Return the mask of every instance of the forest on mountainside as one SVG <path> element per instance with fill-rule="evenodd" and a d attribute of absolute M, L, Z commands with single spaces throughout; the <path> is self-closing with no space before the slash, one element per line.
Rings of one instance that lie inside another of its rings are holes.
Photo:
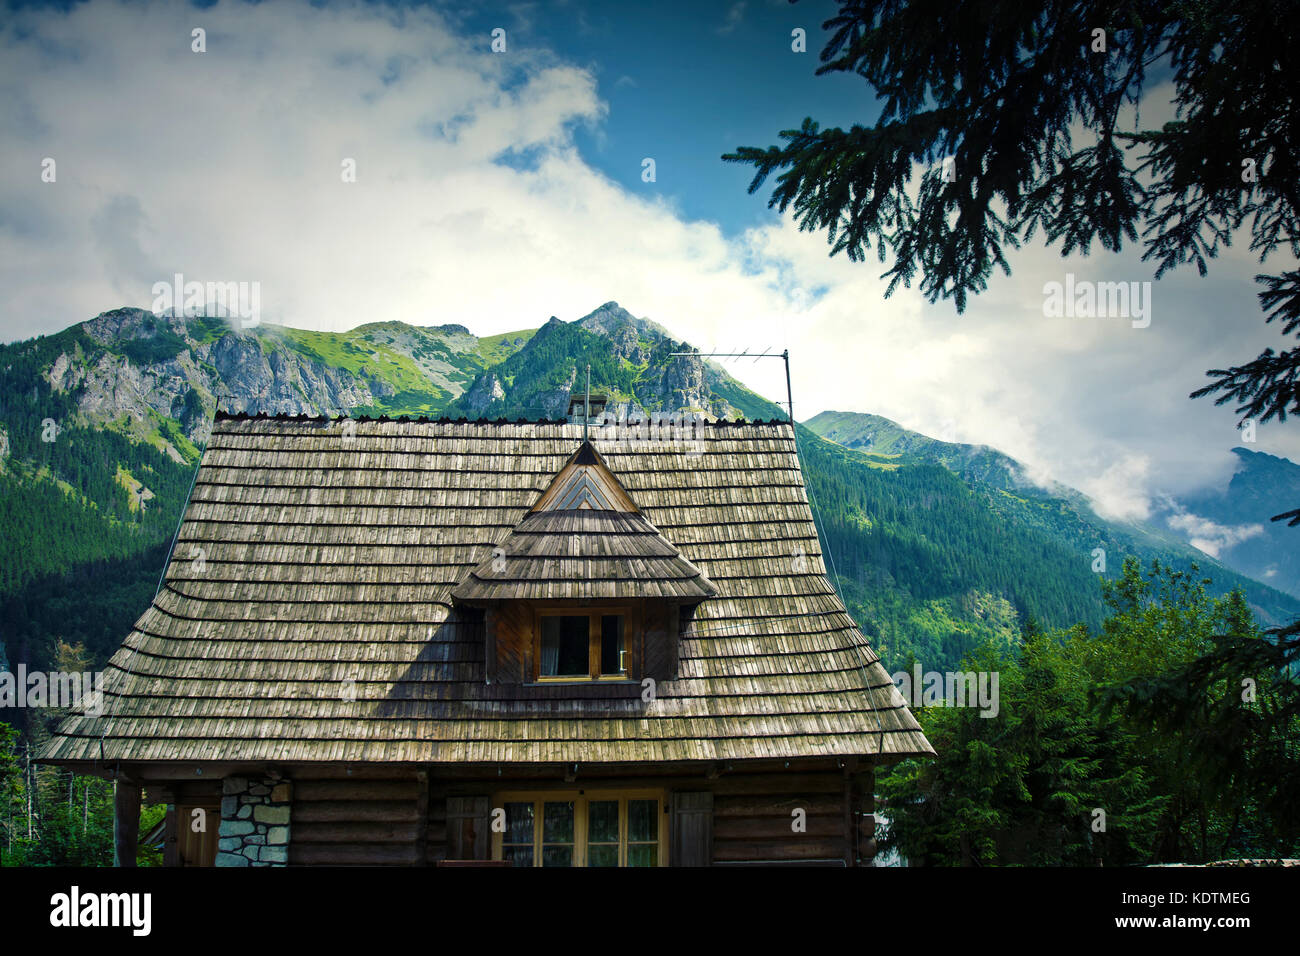
<path fill-rule="evenodd" d="M 1109 652 L 1106 636 L 1125 626 L 1110 597 L 1125 557 L 1159 561 L 1160 573 L 1195 579 L 1209 601 L 1233 602 L 1237 631 L 1258 634 L 1251 608 L 1266 608 L 1274 623 L 1295 601 L 1213 563 L 1195 569 L 1187 549 L 1175 550 L 1102 521 L 1072 498 L 1043 491 L 1021 494 L 919 455 L 875 455 L 826 440 L 800 424 L 796 430 L 799 454 L 829 573 L 849 610 L 891 674 L 919 663 L 938 672 L 983 664 L 1004 669 L 1006 693 L 1023 693 L 1016 675 L 1039 659 L 1042 646 L 1060 646 L 1085 657 Z M 102 369 L 120 361 L 117 373 L 165 383 L 187 367 L 204 371 L 230 331 L 191 320 L 189 338 L 167 337 L 165 347 L 97 346 L 79 326 L 47 338 L 0 347 L 0 550 L 0 668 L 100 670 L 152 598 L 193 476 L 206 422 L 198 388 L 183 389 L 170 401 L 179 418 L 141 405 L 137 421 L 90 415 L 85 410 L 104 406 Z M 610 304 L 598 310 L 594 328 L 559 321 L 487 346 L 464 331 L 417 330 L 388 322 L 332 337 L 279 330 L 243 355 L 269 357 L 294 349 L 304 373 L 325 381 L 327 354 L 344 349 L 381 403 L 357 409 L 357 414 L 383 414 L 388 400 L 397 414 L 412 403 L 431 408 L 449 391 L 411 389 L 416 371 L 398 350 L 408 338 L 419 361 L 442 362 L 457 345 L 460 397 L 436 410 L 452 416 L 553 417 L 590 362 L 593 389 L 640 410 L 720 408 L 752 418 L 782 418 L 781 409 L 717 370 L 670 357 L 688 348 Z M 0 824 L 6 862 L 108 861 L 109 785 L 26 763 L 60 716 L 53 712 L 10 708 L 0 718 L 13 729 L 0 753 Z M 1029 767 L 1065 724 L 1040 728 L 1021 740 L 1020 713 L 1036 701 L 1015 696 L 996 719 L 967 726 L 949 712 L 923 707 L 921 717 L 941 753 L 924 774 L 914 767 L 899 770 L 919 787 L 948 786 L 945 775 L 967 758 L 972 731 L 993 735 L 997 752 Z M 1209 837 L 1196 846 L 1159 816 L 1133 824 L 1143 829 L 1124 844 L 1126 859 L 1144 852 L 1180 856 L 1244 844 L 1227 823 L 1206 817 Z M 978 858 L 909 820 L 903 811 L 894 841 L 907 855 L 936 862 Z M 1087 748 L 1069 758 L 1081 801 L 1093 800 L 1093 770 L 1106 762 Z M 1112 735 L 1108 717 L 1082 704 L 1070 718 L 1089 728 L 1086 739 Z M 1076 670 L 1077 687 L 1099 695 L 1120 672 Z M 994 807 L 1015 829 L 1026 784 L 1006 785 L 1006 806 Z M 1171 679 L 1185 658 L 1175 656 L 1131 675 Z M 1248 809 L 1244 825 L 1282 840 L 1271 819 Z M 1112 557 L 1108 573 L 1095 573 L 1090 550 L 1100 544 Z M 212 393 L 261 380 L 206 379 Z M 1142 733 L 1180 747 L 1177 728 Z M 997 847 L 978 859 L 1018 861 L 1013 851 Z M 1078 845 L 1062 843 L 1060 861 L 1082 859 Z M 52 387 L 54 363 L 60 363 L 70 387 Z M 490 382 L 503 394 L 480 408 L 471 399 L 491 393 Z M 163 364 L 136 368 L 125 353 Z M 401 377 L 388 383 L 364 363 Z M 145 330 L 147 320 L 112 314 Z"/>
<path fill-rule="evenodd" d="M 960 669 L 999 675 L 999 712 L 990 719 L 974 707 L 922 706 L 914 709 L 938 756 L 935 760 L 907 760 L 877 778 L 881 813 L 889 822 L 879 830 L 882 851 L 896 850 L 915 865 L 1009 866 L 1121 866 L 1300 856 L 1300 817 L 1293 799 L 1300 784 L 1300 698 L 1294 677 L 1295 651 L 1280 655 L 1255 623 L 1239 592 L 1213 599 L 1195 574 L 1128 559 L 1118 580 L 1104 583 L 1107 614 L 1099 628 L 1028 629 L 1015 647 L 986 644 L 970 652 Z M 1223 646 L 1263 653 L 1256 666 L 1241 666 L 1252 654 L 1224 655 L 1218 668 L 1201 668 Z"/>

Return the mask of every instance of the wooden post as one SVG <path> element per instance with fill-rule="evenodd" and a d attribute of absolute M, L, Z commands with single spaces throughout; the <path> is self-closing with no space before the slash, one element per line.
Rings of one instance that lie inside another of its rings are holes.
<path fill-rule="evenodd" d="M 867 761 L 864 769 L 856 775 L 856 791 L 859 810 L 857 854 L 861 866 L 874 866 L 874 858 L 876 854 L 875 825 L 875 782 L 874 767 L 871 762 Z"/>
<path fill-rule="evenodd" d="M 25 778 L 26 788 L 27 838 L 30 842 L 32 838 L 33 802 L 33 793 L 31 763 L 31 748 L 29 743 L 26 747 L 26 765 Z"/>
<path fill-rule="evenodd" d="M 164 866 L 169 867 L 176 867 L 181 865 L 180 850 L 180 839 L 179 826 L 189 826 L 188 821 L 181 812 L 181 808 L 174 803 L 168 802 L 166 812 L 164 830 L 164 848 L 163 852 Z"/>
<path fill-rule="evenodd" d="M 115 780 L 114 803 L 114 866 L 119 867 L 135 867 L 138 838 L 141 797 L 139 784 L 120 776 Z"/>
<path fill-rule="evenodd" d="M 850 868 L 856 866 L 857 856 L 857 838 L 854 807 L 854 780 L 850 769 L 846 766 L 843 771 L 843 804 L 844 854 L 845 866 Z"/>
<path fill-rule="evenodd" d="M 427 866 L 428 852 L 429 796 L 429 772 L 420 770 L 417 774 L 417 806 L 419 817 L 416 827 L 416 852 L 417 866 Z"/>

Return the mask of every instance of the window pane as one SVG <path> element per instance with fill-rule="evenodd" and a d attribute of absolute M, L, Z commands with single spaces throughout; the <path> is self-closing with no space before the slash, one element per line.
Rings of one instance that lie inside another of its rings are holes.
<path fill-rule="evenodd" d="M 505 804 L 506 820 L 506 829 L 503 839 L 504 843 L 519 843 L 533 845 L 533 832 L 534 804 L 530 802 L 513 802 Z"/>
<path fill-rule="evenodd" d="M 526 846 L 507 846 L 503 847 L 503 859 L 511 862 L 512 866 L 525 867 L 533 867 L 533 848 L 530 844 Z"/>
<path fill-rule="evenodd" d="M 617 800 L 612 801 L 593 801 L 589 803 L 588 838 L 589 843 L 619 843 L 619 804 Z"/>
<path fill-rule="evenodd" d="M 547 867 L 571 867 L 573 863 L 573 846 L 549 846 L 542 849 L 542 866 Z"/>
<path fill-rule="evenodd" d="M 589 676 L 589 630 L 590 624 L 588 616 L 548 615 L 541 618 L 541 651 L 540 672 L 541 676 Z"/>
<path fill-rule="evenodd" d="M 593 845 L 588 848 L 588 866 L 593 867 L 618 867 L 618 845 Z"/>
<path fill-rule="evenodd" d="M 601 615 L 601 674 L 610 675 L 624 672 L 624 631 L 622 615 Z"/>
<path fill-rule="evenodd" d="M 574 802 L 548 802 L 544 803 L 543 820 L 543 842 L 547 844 L 554 843 L 572 843 L 574 839 Z"/>
<path fill-rule="evenodd" d="M 628 844 L 628 867 L 656 867 L 658 863 L 658 846 L 653 844 Z"/>
<path fill-rule="evenodd" d="M 628 842 L 639 841 L 658 841 L 658 800 L 628 800 Z"/>

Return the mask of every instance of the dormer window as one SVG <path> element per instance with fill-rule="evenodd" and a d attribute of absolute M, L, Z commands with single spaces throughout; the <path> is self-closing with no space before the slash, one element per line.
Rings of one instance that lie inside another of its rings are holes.
<path fill-rule="evenodd" d="M 589 441 L 582 444 L 511 532 L 450 592 L 459 605 L 485 609 L 485 680 L 498 683 L 587 685 L 675 678 L 679 627 L 682 616 L 717 592 L 711 582 L 647 519 Z"/>
<path fill-rule="evenodd" d="M 534 657 L 538 681 L 569 680 L 628 680 L 627 627 L 631 609 L 597 609 L 580 613 L 570 608 L 538 611 L 536 633 L 539 641 Z"/>

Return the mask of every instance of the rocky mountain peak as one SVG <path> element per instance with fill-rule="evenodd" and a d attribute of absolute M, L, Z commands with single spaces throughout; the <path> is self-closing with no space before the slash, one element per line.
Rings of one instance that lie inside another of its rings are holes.
<path fill-rule="evenodd" d="M 159 316 L 144 309 L 123 307 L 105 312 L 81 324 L 83 331 L 93 340 L 103 345 L 110 345 L 127 340 L 149 340 L 167 332 L 183 338 L 187 333 L 185 319 L 173 316 Z"/>
<path fill-rule="evenodd" d="M 645 320 L 637 318 L 621 306 L 616 301 L 610 300 L 577 321 L 582 328 L 600 334 L 611 334 L 623 328 L 631 328 L 634 332 L 643 330 L 647 325 Z"/>

